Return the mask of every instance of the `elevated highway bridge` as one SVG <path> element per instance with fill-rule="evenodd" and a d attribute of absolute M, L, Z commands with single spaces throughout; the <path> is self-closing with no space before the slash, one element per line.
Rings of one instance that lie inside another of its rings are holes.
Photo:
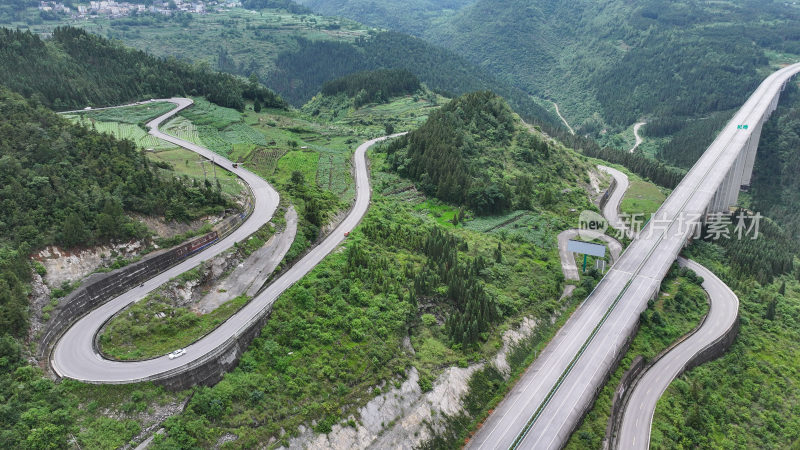
<path fill-rule="evenodd" d="M 468 443 L 467 448 L 496 449 L 550 449 L 563 447 L 588 410 L 622 355 L 649 300 L 657 295 L 662 280 L 684 246 L 698 229 L 707 213 L 726 212 L 737 202 L 740 188 L 750 184 L 758 143 L 763 125 L 777 107 L 780 95 L 789 80 L 800 71 L 800 63 L 780 69 L 764 80 L 691 169 L 595 289 L 565 324 Z"/>

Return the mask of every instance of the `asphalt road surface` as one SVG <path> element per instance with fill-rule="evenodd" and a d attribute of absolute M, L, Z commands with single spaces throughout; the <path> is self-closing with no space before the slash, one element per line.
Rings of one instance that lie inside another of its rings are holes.
<path fill-rule="evenodd" d="M 374 139 L 363 144 L 356 150 L 354 158 L 356 187 L 356 201 L 350 213 L 334 232 L 308 253 L 288 271 L 233 316 L 203 338 L 188 346 L 186 355 L 172 360 L 164 356 L 143 361 L 127 362 L 107 360 L 95 351 L 93 341 L 101 326 L 118 311 L 142 298 L 165 282 L 229 248 L 250 235 L 271 218 L 277 207 L 279 199 L 278 193 L 260 177 L 240 167 L 234 169 L 230 161 L 198 145 L 161 133 L 157 128 L 162 122 L 192 104 L 191 100 L 183 98 L 166 99 L 179 107 L 147 124 L 153 135 L 202 155 L 235 174 L 245 181 L 253 192 L 255 209 L 249 219 L 223 240 L 149 280 L 141 287 L 135 288 L 95 309 L 76 322 L 61 338 L 54 348 L 51 362 L 54 370 L 58 375 L 90 383 L 110 383 L 119 384 L 158 379 L 178 373 L 204 361 L 218 348 L 246 331 L 250 325 L 266 314 L 277 297 L 316 266 L 320 261 L 345 239 L 344 233 L 352 230 L 367 211 L 370 199 L 370 189 L 365 154 L 370 145 L 387 138 Z"/>
<path fill-rule="evenodd" d="M 549 449 L 563 446 L 594 400 L 596 392 L 603 387 L 607 375 L 624 347 L 649 299 L 657 294 L 661 281 L 700 219 L 756 127 L 762 121 L 785 82 L 800 70 L 800 64 L 794 64 L 776 72 L 765 79 L 705 152 L 596 288 L 557 333 L 503 401 L 498 406 L 468 443 L 467 448 L 522 448 Z M 737 128 L 742 124 L 753 124 L 748 130 Z"/>
<path fill-rule="evenodd" d="M 635 138 L 635 145 L 628 152 L 632 153 L 640 146 L 643 141 L 643 140 L 639 134 L 639 131 L 642 126 L 646 125 L 646 122 L 640 122 L 635 124 L 633 130 Z"/>
<path fill-rule="evenodd" d="M 738 314 L 739 300 L 733 291 L 709 270 L 694 261 L 678 258 L 679 264 L 694 271 L 705 279 L 702 285 L 708 294 L 710 302 L 710 310 L 701 327 L 662 357 L 639 378 L 629 396 L 624 413 L 616 448 L 625 449 L 648 449 L 652 422 L 657 402 L 672 381 L 683 372 L 684 368 L 693 356 L 702 351 L 723 336 L 735 324 Z"/>
<path fill-rule="evenodd" d="M 629 187 L 629 179 L 624 173 L 616 169 L 606 166 L 598 165 L 598 169 L 612 176 L 616 182 L 616 186 L 610 195 L 603 209 L 603 215 L 606 219 L 611 227 L 621 231 L 626 230 L 626 224 L 620 217 L 620 206 L 624 196 Z"/>

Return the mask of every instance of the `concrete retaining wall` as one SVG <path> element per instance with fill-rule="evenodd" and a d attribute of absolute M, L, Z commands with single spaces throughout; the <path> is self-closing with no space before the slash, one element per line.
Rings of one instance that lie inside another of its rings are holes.
<path fill-rule="evenodd" d="M 611 195 L 614 191 L 616 187 L 617 183 L 617 179 L 612 177 L 612 181 L 608 188 L 603 194 L 599 201 L 599 209 L 603 209 L 608 201 Z"/>
<path fill-rule="evenodd" d="M 660 359 L 701 328 L 705 320 L 705 316 L 699 326 L 662 352 L 646 365 L 640 364 L 637 368 L 635 360 L 631 368 L 623 376 L 615 394 L 611 409 L 611 414 L 607 428 L 604 443 L 604 448 L 617 449 L 616 436 L 622 422 L 623 413 L 627 405 L 628 395 L 644 373 L 651 369 Z M 724 355 L 734 342 L 739 330 L 739 319 L 737 313 L 737 318 L 732 325 L 723 335 L 690 358 L 675 378 L 698 366 Z"/>
<path fill-rule="evenodd" d="M 236 214 L 227 218 L 216 225 L 214 231 L 173 248 L 148 255 L 138 262 L 110 272 L 93 274 L 83 280 L 81 286 L 60 301 L 44 329 L 44 333 L 38 342 L 37 359 L 43 363 L 48 363 L 52 347 L 61 335 L 73 324 L 84 315 L 101 305 L 163 271 L 185 259 L 189 256 L 212 244 L 241 224 L 249 213 L 251 209 L 245 209 L 245 213 Z"/>
<path fill-rule="evenodd" d="M 623 400 L 636 380 L 646 367 L 646 361 L 640 354 L 631 362 L 631 366 L 622 376 L 612 399 L 610 419 L 606 429 L 606 436 L 604 440 L 603 448 L 608 448 L 609 436 L 615 436 L 619 426 L 626 402 Z"/>
<path fill-rule="evenodd" d="M 266 324 L 271 312 L 269 311 L 265 314 L 259 314 L 260 318 L 254 321 L 245 328 L 245 332 L 241 335 L 232 337 L 225 343 L 203 357 L 186 365 L 166 373 L 140 381 L 151 381 L 170 390 L 178 391 L 198 385 L 211 386 L 220 381 L 226 373 L 233 369 L 238 363 L 239 359 L 251 343 L 260 333 Z"/>

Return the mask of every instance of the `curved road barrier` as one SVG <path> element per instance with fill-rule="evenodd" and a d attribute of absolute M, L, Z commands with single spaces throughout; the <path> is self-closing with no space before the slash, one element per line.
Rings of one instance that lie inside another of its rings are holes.
<path fill-rule="evenodd" d="M 208 383 L 217 381 L 221 375 L 218 371 L 231 367 L 249 342 L 258 333 L 277 297 L 311 270 L 345 239 L 345 234 L 357 225 L 368 209 L 370 198 L 370 186 L 365 154 L 368 148 L 377 142 L 400 134 L 371 140 L 359 146 L 354 155 L 356 190 L 355 204 L 347 216 L 331 234 L 235 314 L 206 336 L 186 347 L 186 355 L 171 360 L 167 356 L 141 361 L 114 361 L 106 359 L 97 352 L 94 346 L 96 335 L 105 323 L 119 311 L 140 299 L 174 277 L 219 254 L 250 235 L 269 220 L 277 209 L 279 194 L 265 181 L 256 175 L 240 167 L 234 168 L 231 162 L 203 147 L 160 132 L 157 127 L 167 119 L 192 104 L 191 100 L 183 98 L 166 99 L 179 107 L 147 123 L 151 134 L 209 158 L 222 167 L 234 173 L 250 186 L 254 199 L 254 209 L 250 218 L 237 229 L 221 241 L 120 296 L 111 300 L 82 317 L 58 340 L 50 361 L 56 374 L 88 383 L 103 384 L 121 384 L 148 381 L 172 383 L 173 387 L 185 387 L 197 380 Z M 211 375 L 192 376 L 186 375 L 212 366 L 215 373 Z"/>
<path fill-rule="evenodd" d="M 625 231 L 626 225 L 624 221 L 619 217 L 621 203 L 625 194 L 629 187 L 629 179 L 624 173 L 616 169 L 598 164 L 598 169 L 612 176 L 615 181 L 613 190 L 607 199 L 602 208 L 603 215 L 609 223 L 610 226 L 620 231 Z"/>
<path fill-rule="evenodd" d="M 694 261 L 678 258 L 679 264 L 683 267 L 688 267 L 704 278 L 702 285 L 708 294 L 710 302 L 710 310 L 700 326 L 655 361 L 635 380 L 626 397 L 620 430 L 613 442 L 612 448 L 627 449 L 648 449 L 653 418 L 658 401 L 672 381 L 686 371 L 715 357 L 728 348 L 737 330 L 739 300 L 733 291 L 709 270 Z"/>
<path fill-rule="evenodd" d="M 235 243 L 245 239 L 269 221 L 277 208 L 280 196 L 266 181 L 244 168 L 234 168 L 232 162 L 203 147 L 160 132 L 158 126 L 192 104 L 192 100 L 184 98 L 174 98 L 159 100 L 175 104 L 176 108 L 147 123 L 151 135 L 192 151 L 212 160 L 220 166 L 234 173 L 248 185 L 253 197 L 253 211 L 249 218 L 224 239 L 150 279 L 139 286 L 105 303 L 84 316 L 62 335 L 51 355 L 52 368 L 59 376 L 72 378 L 88 382 L 121 382 L 131 379 L 141 379 L 165 369 L 170 369 L 187 362 L 192 358 L 169 360 L 166 356 L 129 365 L 104 359 L 94 350 L 94 339 L 101 327 L 115 314 L 130 304 L 143 298 L 149 293 L 176 276 L 219 254 L 232 247 Z"/>

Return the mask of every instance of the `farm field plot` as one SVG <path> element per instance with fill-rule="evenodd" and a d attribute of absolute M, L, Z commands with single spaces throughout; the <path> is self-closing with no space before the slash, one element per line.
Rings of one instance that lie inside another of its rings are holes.
<path fill-rule="evenodd" d="M 426 99 L 415 96 L 407 96 L 395 98 L 389 103 L 368 105 L 353 111 L 344 118 L 343 122 L 354 125 L 364 122 L 371 122 L 381 126 L 386 121 L 395 123 L 397 131 L 404 131 L 416 128 L 427 120 L 427 116 L 449 100 L 444 97 L 431 93 L 431 99 Z"/>
<path fill-rule="evenodd" d="M 504 215 L 488 216 L 477 217 L 465 223 L 464 226 L 469 229 L 480 232 L 488 232 L 497 228 L 503 224 L 512 221 L 517 220 L 528 212 L 523 210 L 517 210 Z"/>
<path fill-rule="evenodd" d="M 300 109 L 306 114 L 328 123 L 333 127 L 339 127 L 351 130 L 362 136 L 375 136 L 385 134 L 385 124 L 391 124 L 396 132 L 407 131 L 417 128 L 427 120 L 428 116 L 442 105 L 447 103 L 448 99 L 444 97 L 427 90 L 421 90 L 413 95 L 394 97 L 386 103 L 368 104 L 355 109 L 352 99 L 341 95 L 332 97 L 317 96 Z"/>
<path fill-rule="evenodd" d="M 199 145 L 205 145 L 200 138 L 197 128 L 194 124 L 185 118 L 180 116 L 176 116 L 165 124 L 161 129 L 166 133 L 176 137 Z"/>
<path fill-rule="evenodd" d="M 347 202 L 355 196 L 354 185 L 350 169 L 350 159 L 349 154 L 326 152 L 321 152 L 320 154 L 316 178 L 317 184 L 320 188 L 328 190 L 335 194 Z"/>
<path fill-rule="evenodd" d="M 249 109 L 243 113 L 244 123 L 264 135 L 269 145 L 282 145 L 291 140 L 297 141 L 300 146 L 322 146 L 331 150 L 340 150 L 355 149 L 355 145 L 368 135 L 358 133 L 352 128 L 338 124 L 313 122 L 303 113 L 295 110 L 289 111 L 267 109 L 258 114 Z"/>
<path fill-rule="evenodd" d="M 330 40 L 352 42 L 361 37 L 367 37 L 370 29 L 350 20 L 311 14 L 295 14 L 275 8 L 263 9 L 258 14 L 242 8 L 221 8 L 217 11 L 210 10 L 203 14 L 192 14 L 191 27 L 181 26 L 179 21 L 171 20 L 142 21 L 135 26 L 129 26 L 129 18 L 112 19 L 102 16 L 87 18 L 74 18 L 66 16 L 54 21 L 43 21 L 38 10 L 34 7 L 28 9 L 20 19 L 7 24 L 14 28 L 18 27 L 40 33 L 51 33 L 55 27 L 67 25 L 78 27 L 109 38 L 120 39 L 128 45 L 161 57 L 176 57 L 198 62 L 205 62 L 214 68 L 218 68 L 219 48 L 227 49 L 234 65 L 250 65 L 255 61 L 253 68 L 262 80 L 275 68 L 275 61 L 280 53 L 296 48 L 298 36 L 310 40 Z"/>
<path fill-rule="evenodd" d="M 267 109 L 257 113 L 248 107 L 244 112 L 217 106 L 201 98 L 197 98 L 194 105 L 181 113 L 179 117 L 167 124 L 167 131 L 179 137 L 201 144 L 233 161 L 243 163 L 254 172 L 278 185 L 288 181 L 293 171 L 301 171 L 308 183 L 315 183 L 319 188 L 329 191 L 345 202 L 353 199 L 355 192 L 351 171 L 351 153 L 366 136 L 355 134 L 354 130 L 342 125 L 318 123 L 310 120 L 301 112 Z M 373 132 L 376 136 L 384 133 L 383 123 Z"/>
<path fill-rule="evenodd" d="M 99 121 L 108 122 L 116 122 L 133 124 L 137 124 L 141 122 L 146 122 L 167 112 L 175 108 L 174 104 L 167 102 L 154 102 L 140 105 L 129 106 L 120 108 L 114 108 L 80 113 L 81 116 Z"/>
<path fill-rule="evenodd" d="M 274 173 L 277 167 L 279 159 L 286 154 L 286 150 L 277 148 L 258 148 L 253 151 L 247 159 L 246 165 L 256 173 L 265 178 L 271 177 Z"/>
<path fill-rule="evenodd" d="M 216 178 L 219 182 L 224 193 L 234 196 L 238 196 L 243 192 L 244 188 L 236 176 L 232 173 L 219 167 L 214 167 L 211 162 L 199 155 L 186 149 L 178 148 L 154 152 L 148 152 L 147 155 L 151 160 L 159 162 L 165 162 L 172 166 L 175 174 L 187 176 L 198 181 L 202 182 L 206 179 L 214 183 L 215 179 L 214 175 L 216 172 Z"/>
<path fill-rule="evenodd" d="M 242 122 L 238 122 L 227 126 L 224 130 L 224 136 L 229 142 L 237 144 L 252 144 L 258 146 L 267 146 L 269 144 L 263 134 Z"/>
<path fill-rule="evenodd" d="M 235 162 L 242 163 L 246 162 L 252 153 L 256 150 L 257 146 L 250 144 L 231 144 L 232 150 L 228 158 L 230 160 Z"/>
<path fill-rule="evenodd" d="M 109 133 L 118 138 L 131 140 L 139 147 L 143 149 L 165 149 L 174 147 L 174 145 L 150 135 L 137 125 L 127 123 L 94 121 L 95 120 L 80 116 L 67 116 L 77 122 L 103 133 Z"/>
<path fill-rule="evenodd" d="M 218 129 L 222 129 L 234 123 L 241 121 L 241 113 L 231 108 L 222 107 L 208 101 L 201 97 L 192 97 L 194 104 L 190 107 L 180 112 L 179 116 L 184 117 L 193 123 L 198 126 L 210 126 Z"/>
<path fill-rule="evenodd" d="M 228 139 L 213 126 L 202 125 L 197 128 L 200 140 L 206 148 L 226 157 L 232 153 L 232 142 Z"/>
<path fill-rule="evenodd" d="M 482 217 L 476 218 L 464 223 L 464 227 L 471 230 L 482 232 L 507 234 L 509 236 L 517 236 L 540 247 L 551 248 L 557 245 L 556 237 L 559 232 L 570 227 L 561 219 L 528 211 L 515 211 L 505 215 Z"/>
<path fill-rule="evenodd" d="M 447 228 L 454 228 L 453 220 L 458 213 L 458 208 L 454 206 L 444 203 L 436 199 L 431 198 L 415 205 L 413 209 L 430 216 L 439 224 Z"/>
<path fill-rule="evenodd" d="M 557 244 L 557 234 L 561 231 L 568 228 L 562 219 L 551 216 L 532 213 L 528 213 L 513 221 L 492 230 L 493 233 L 507 233 L 511 237 L 517 236 L 541 248 L 556 248 Z"/>
<path fill-rule="evenodd" d="M 294 171 L 299 171 L 304 175 L 306 182 L 310 182 L 316 179 L 317 169 L 320 155 L 316 152 L 310 151 L 294 150 L 296 151 L 290 151 L 278 160 L 277 165 L 277 171 L 275 178 L 281 183 L 286 183 L 289 179 Z"/>

